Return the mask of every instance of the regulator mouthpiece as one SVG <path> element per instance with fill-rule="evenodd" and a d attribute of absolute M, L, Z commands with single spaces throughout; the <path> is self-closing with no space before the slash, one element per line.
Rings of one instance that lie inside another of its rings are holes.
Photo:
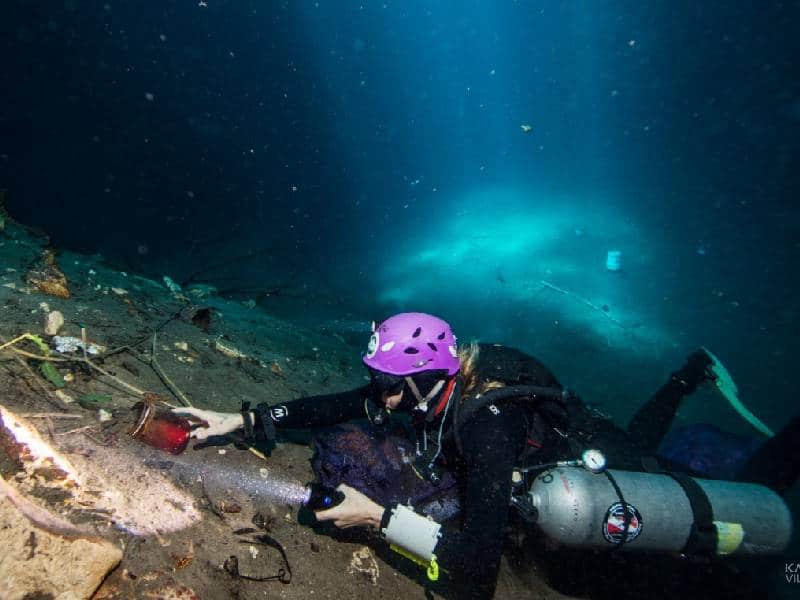
<path fill-rule="evenodd" d="M 345 498 L 344 493 L 332 487 L 316 483 L 311 483 L 306 488 L 306 497 L 302 505 L 313 511 L 323 510 L 335 507 L 343 502 Z"/>

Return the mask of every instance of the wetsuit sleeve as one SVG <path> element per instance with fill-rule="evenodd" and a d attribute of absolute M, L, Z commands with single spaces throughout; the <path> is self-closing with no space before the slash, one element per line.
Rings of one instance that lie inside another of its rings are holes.
<path fill-rule="evenodd" d="M 434 551 L 441 566 L 450 572 L 450 579 L 457 598 L 491 598 L 494 592 L 504 543 L 504 531 L 508 518 L 511 490 L 511 477 L 516 460 L 525 441 L 526 429 L 524 417 L 516 406 L 500 407 L 501 413 L 495 414 L 487 408 L 480 411 L 464 426 L 462 435 L 466 482 L 463 504 L 462 529 L 443 529 L 442 537 Z"/>
<path fill-rule="evenodd" d="M 369 398 L 370 387 L 368 385 L 355 389 L 338 393 L 305 397 L 284 403 L 273 405 L 262 403 L 256 406 L 255 413 L 256 419 L 255 428 L 269 438 L 268 431 L 271 423 L 274 427 L 283 429 L 300 428 L 308 428 L 328 426 L 365 416 L 365 403 Z"/>
<path fill-rule="evenodd" d="M 707 371 L 712 362 L 708 354 L 701 349 L 688 356 L 685 366 L 671 374 L 670 378 L 633 416 L 627 428 L 632 440 L 639 446 L 641 452 L 646 455 L 655 455 L 659 447 L 670 428 L 683 398 L 694 392 L 700 383 L 709 378 Z"/>

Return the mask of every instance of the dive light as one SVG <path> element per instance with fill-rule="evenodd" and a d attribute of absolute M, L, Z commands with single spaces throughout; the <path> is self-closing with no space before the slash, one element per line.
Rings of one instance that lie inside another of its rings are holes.
<path fill-rule="evenodd" d="M 310 510 L 315 511 L 323 510 L 332 508 L 340 504 L 344 501 L 345 497 L 344 493 L 332 487 L 317 483 L 310 483 L 306 488 L 306 497 L 302 505 Z"/>

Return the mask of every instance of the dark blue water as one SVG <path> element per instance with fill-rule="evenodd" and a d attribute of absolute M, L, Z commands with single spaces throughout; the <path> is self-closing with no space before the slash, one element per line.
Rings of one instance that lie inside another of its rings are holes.
<path fill-rule="evenodd" d="M 462 340 L 474 337 L 516 344 L 539 355 L 570 385 L 624 421 L 687 353 L 701 344 L 712 348 L 735 375 L 744 402 L 775 430 L 798 410 L 796 358 L 800 353 L 798 265 L 800 257 L 800 83 L 796 74 L 798 2 L 523 2 L 499 1 L 426 2 L 242 1 L 101 3 L 7 0 L 0 8 L 0 188 L 8 189 L 7 208 L 16 219 L 47 231 L 56 246 L 97 254 L 127 270 L 213 284 L 230 297 L 256 300 L 263 309 L 309 326 L 338 319 L 357 324 L 401 310 L 428 310 L 451 320 Z M 754 433 L 719 397 L 707 395 L 684 408 L 686 422 L 699 417 L 739 433 Z M 607 251 L 621 252 L 621 270 L 606 269 Z"/>

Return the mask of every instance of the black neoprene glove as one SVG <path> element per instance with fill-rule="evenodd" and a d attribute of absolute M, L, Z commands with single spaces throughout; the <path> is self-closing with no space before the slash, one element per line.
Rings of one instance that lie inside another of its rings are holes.
<path fill-rule="evenodd" d="M 688 356 L 686 364 L 680 370 L 673 374 L 673 379 L 680 381 L 685 388 L 687 393 L 691 393 L 703 382 L 714 378 L 710 371 L 710 366 L 713 362 L 712 358 L 703 349 L 699 349 Z"/>
<path fill-rule="evenodd" d="M 265 442 L 270 445 L 274 444 L 277 436 L 275 423 L 270 415 L 269 406 L 261 404 L 254 408 L 252 413 L 254 417 L 253 431 L 255 439 L 260 442 Z"/>

